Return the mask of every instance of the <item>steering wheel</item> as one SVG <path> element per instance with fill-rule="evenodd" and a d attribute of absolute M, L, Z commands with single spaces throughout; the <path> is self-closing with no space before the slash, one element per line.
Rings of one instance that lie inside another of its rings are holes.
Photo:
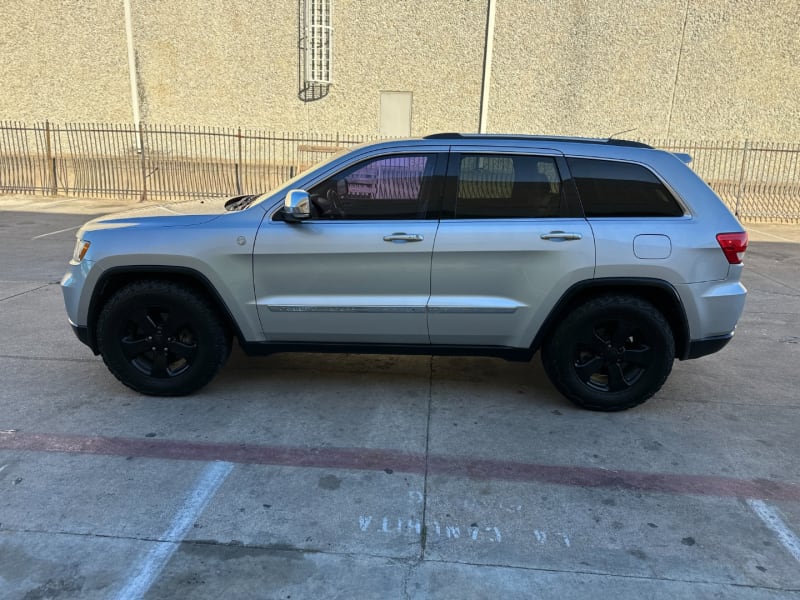
<path fill-rule="evenodd" d="M 342 207 L 341 197 L 337 190 L 332 186 L 326 193 L 326 198 L 329 204 L 331 210 L 336 216 L 343 217 L 345 216 L 345 212 Z"/>

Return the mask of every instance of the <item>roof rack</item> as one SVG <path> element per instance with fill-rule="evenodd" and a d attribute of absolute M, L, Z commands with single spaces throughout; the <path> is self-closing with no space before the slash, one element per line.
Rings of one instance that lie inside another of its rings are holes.
<path fill-rule="evenodd" d="M 447 132 L 428 135 L 423 139 L 437 139 L 441 140 L 452 139 L 482 139 L 480 140 L 492 139 L 508 141 L 529 141 L 552 142 L 565 142 L 599 144 L 652 149 L 650 145 L 630 140 L 610 138 L 589 138 L 562 136 L 544 136 L 517 134 L 476 134 L 454 133 Z"/>

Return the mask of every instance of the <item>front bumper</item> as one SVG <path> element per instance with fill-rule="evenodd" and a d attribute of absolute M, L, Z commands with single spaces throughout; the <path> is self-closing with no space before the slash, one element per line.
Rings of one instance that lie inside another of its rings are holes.
<path fill-rule="evenodd" d="M 91 348 L 92 346 L 89 340 L 89 336 L 88 327 L 84 326 L 80 326 L 70 323 L 73 331 L 78 339 L 84 344 Z"/>

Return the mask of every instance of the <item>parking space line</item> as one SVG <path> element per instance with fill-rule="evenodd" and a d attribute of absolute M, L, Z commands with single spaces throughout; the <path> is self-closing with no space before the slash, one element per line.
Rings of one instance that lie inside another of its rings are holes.
<path fill-rule="evenodd" d="M 174 460 L 211 461 L 216 460 L 239 464 L 253 464 L 307 468 L 332 468 L 365 471 L 391 470 L 421 475 L 427 471 L 429 475 L 459 477 L 481 480 L 532 482 L 583 488 L 607 488 L 641 492 L 800 502 L 800 484 L 760 478 L 748 479 L 708 475 L 615 470 L 597 467 L 527 463 L 517 461 L 409 453 L 386 449 L 357 448 L 264 446 L 235 443 L 209 443 L 185 441 L 103 437 L 17 432 L 10 434 L 0 432 L 0 449 L 148 458 Z"/>
<path fill-rule="evenodd" d="M 203 471 L 196 484 L 175 516 L 169 528 L 154 545 L 145 558 L 134 570 L 132 576 L 117 596 L 117 600 L 130 600 L 142 598 L 149 589 L 181 542 L 187 531 L 193 524 L 230 473 L 234 465 L 226 462 L 215 462 L 208 465 Z"/>
<path fill-rule="evenodd" d="M 749 224 L 746 224 L 745 227 L 746 230 L 766 236 L 770 237 L 786 242 L 796 243 L 796 240 L 794 240 L 778 235 L 758 229 Z"/>
<path fill-rule="evenodd" d="M 746 502 L 765 524 L 770 529 L 776 534 L 780 542 L 795 559 L 796 561 L 800 562 L 800 540 L 786 524 L 781 517 L 776 508 L 769 505 L 761 500 L 750 499 Z"/>
<path fill-rule="evenodd" d="M 81 225 L 71 227 L 67 228 L 56 231 L 50 232 L 36 236 L 31 238 L 31 240 L 35 240 L 50 236 L 75 230 L 77 230 Z"/>

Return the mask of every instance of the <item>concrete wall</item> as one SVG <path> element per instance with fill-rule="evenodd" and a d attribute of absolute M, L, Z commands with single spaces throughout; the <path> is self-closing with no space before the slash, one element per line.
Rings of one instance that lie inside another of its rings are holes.
<path fill-rule="evenodd" d="M 494 131 L 553 131 L 565 134 L 607 136 L 620 131 L 637 128 L 631 135 L 645 136 L 666 135 L 684 17 L 685 0 L 627 0 L 599 3 L 576 0 L 553 2 L 518 0 L 498 0 L 495 56 L 492 81 L 489 126 Z"/>
<path fill-rule="evenodd" d="M 796 59 L 800 54 L 800 2 L 792 0 L 498 0 L 488 122 L 488 131 L 600 135 L 636 128 L 627 136 L 726 139 L 800 140 L 800 82 Z M 487 9 L 487 0 L 334 0 L 334 83 L 324 97 L 310 102 L 301 101 L 301 56 L 298 48 L 300 0 L 173 0 L 166 2 L 131 0 L 143 118 L 148 122 L 253 127 L 266 129 L 378 134 L 381 91 L 412 92 L 411 132 L 415 135 L 446 130 L 477 131 Z M 6 0 L 1 23 L 0 119 L 128 122 L 132 121 L 122 0 Z"/>
<path fill-rule="evenodd" d="M 126 43 L 122 2 L 98 0 L 3 0 L 0 12 L 0 119 L 32 121 L 49 118 L 61 121 L 94 121 L 131 122 L 132 116 L 128 77 Z"/>
<path fill-rule="evenodd" d="M 484 2 L 465 0 L 438 3 L 438 10 L 416 0 L 384 1 L 334 0 L 334 83 L 326 97 L 307 103 L 298 98 L 301 87 L 298 3 L 284 0 L 227 0 L 212 2 L 137 3 L 134 19 L 145 114 L 149 120 L 158 122 L 253 126 L 287 131 L 300 130 L 378 134 L 380 91 L 412 91 L 413 99 L 412 134 L 443 129 L 475 129 L 478 109 L 485 16 Z M 450 92 L 450 82 L 457 82 L 457 90 Z"/>
<path fill-rule="evenodd" d="M 704 2 L 692 0 L 687 11 L 686 26 L 672 114 L 671 135 L 678 137 L 757 138 L 785 141 L 800 141 L 800 3 L 796 0 L 728 0 L 724 2 Z"/>

